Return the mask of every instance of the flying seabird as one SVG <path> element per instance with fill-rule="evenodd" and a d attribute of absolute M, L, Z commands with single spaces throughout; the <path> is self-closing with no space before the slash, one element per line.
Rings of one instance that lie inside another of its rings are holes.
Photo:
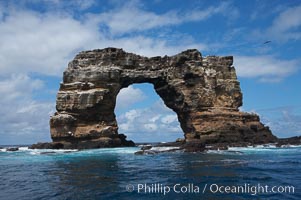
<path fill-rule="evenodd" d="M 262 44 L 267 44 L 273 42 L 271 41 L 266 41 Z"/>

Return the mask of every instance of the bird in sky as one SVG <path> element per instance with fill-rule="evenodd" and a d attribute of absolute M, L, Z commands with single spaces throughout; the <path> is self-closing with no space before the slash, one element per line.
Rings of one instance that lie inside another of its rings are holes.
<path fill-rule="evenodd" d="M 266 41 L 262 44 L 267 44 L 273 42 L 271 41 Z"/>

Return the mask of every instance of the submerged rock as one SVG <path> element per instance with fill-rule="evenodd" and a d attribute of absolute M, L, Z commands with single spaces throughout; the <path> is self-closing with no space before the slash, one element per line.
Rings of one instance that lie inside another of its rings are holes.
<path fill-rule="evenodd" d="M 48 152 L 40 152 L 41 155 L 56 154 L 58 152 L 50 151 Z"/>
<path fill-rule="evenodd" d="M 63 149 L 64 147 L 65 146 L 61 143 L 36 143 L 38 144 L 34 144 L 30 146 L 29 145 L 29 149 Z"/>
<path fill-rule="evenodd" d="M 18 151 L 20 149 L 17 147 L 9 147 L 11 148 L 6 148 L 6 151 Z"/>
<path fill-rule="evenodd" d="M 183 147 L 184 151 L 187 152 L 202 152 L 206 150 L 206 146 L 205 143 L 196 141 L 194 142 L 189 142 L 184 144 Z"/>
<path fill-rule="evenodd" d="M 152 146 L 150 145 L 143 145 L 141 148 L 141 150 L 148 150 L 152 148 Z"/>
<path fill-rule="evenodd" d="M 98 140 L 88 140 L 74 141 L 72 142 L 68 141 L 54 142 L 44 143 L 40 143 L 34 144 L 29 147 L 31 149 L 80 149 L 78 150 L 85 149 L 94 149 L 98 148 L 115 147 L 131 147 L 135 146 L 135 143 L 131 141 L 125 141 L 121 144 L 118 140 L 115 144 L 114 141 L 110 138 L 102 138 Z"/>
<path fill-rule="evenodd" d="M 134 153 L 136 155 L 153 155 L 159 153 L 158 151 L 146 150 L 140 150 Z"/>

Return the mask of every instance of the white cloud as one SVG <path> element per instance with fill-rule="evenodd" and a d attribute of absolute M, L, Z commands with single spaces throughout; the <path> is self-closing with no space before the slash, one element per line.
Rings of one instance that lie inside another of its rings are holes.
<path fill-rule="evenodd" d="M 70 60 L 80 51 L 85 49 L 104 48 L 110 46 L 119 47 L 131 52 L 141 54 L 146 56 L 169 55 L 175 54 L 188 48 L 206 49 L 206 45 L 200 43 L 196 43 L 190 39 L 182 38 L 181 45 L 177 42 L 162 38 L 153 38 L 141 35 L 137 36 L 119 37 L 115 38 L 110 35 L 107 35 L 103 29 L 98 30 L 99 24 L 88 19 L 80 20 L 75 19 L 67 13 L 51 12 L 47 12 L 43 14 L 32 11 L 24 10 L 12 10 L 7 10 L 8 14 L 4 19 L 0 21 L 0 72 L 2 75 L 16 72 L 25 73 L 34 72 L 49 75 L 56 75 L 60 76 Z"/>
<path fill-rule="evenodd" d="M 22 99 L 32 93 L 33 90 L 41 89 L 44 85 L 42 81 L 38 79 L 33 80 L 28 76 L 24 74 L 13 74 L 12 76 L 1 81 L 0 82 L 0 91 L 1 97 L 0 101 L 3 103 L 6 102 L 10 103 L 10 101 L 19 100 L 17 99 Z"/>
<path fill-rule="evenodd" d="M 36 79 L 32 79 L 26 75 L 22 74 L 17 75 L 13 75 L 10 77 L 0 81 L 0 92 L 1 96 L 0 101 L 1 106 L 0 113 L 0 125 L 1 123 L 0 140 L 1 144 L 6 143 L 15 144 L 24 142 L 24 137 L 31 136 L 27 141 L 30 143 L 36 142 L 39 140 L 49 140 L 49 117 L 54 111 L 54 103 L 44 102 L 38 102 L 32 99 L 33 92 L 38 90 L 43 89 L 43 81 Z M 15 136 L 15 138 L 11 138 L 11 134 Z"/>
<path fill-rule="evenodd" d="M 296 72 L 299 68 L 298 64 L 299 64 L 298 60 L 284 60 L 278 59 L 272 56 L 234 56 L 234 65 L 236 69 L 238 76 L 242 77 L 253 78 L 257 78 L 261 81 L 266 82 L 275 82 L 279 81 L 288 76 Z"/>
<path fill-rule="evenodd" d="M 281 11 L 273 21 L 271 25 L 265 29 L 261 30 L 258 29 L 253 31 L 253 38 L 254 36 L 257 38 L 261 38 L 265 40 L 271 40 L 274 42 L 278 43 L 282 43 L 286 42 L 290 40 L 296 41 L 301 39 L 301 33 L 300 29 L 301 25 L 301 5 L 297 5 L 299 6 L 295 6 L 283 9 L 284 8 L 280 9 Z"/>
<path fill-rule="evenodd" d="M 177 117 L 176 113 L 165 107 L 161 99 L 159 101 L 154 103 L 151 107 L 147 108 L 139 109 L 133 109 L 122 114 L 117 117 L 118 124 L 119 128 L 119 132 L 126 134 L 129 138 L 139 142 L 146 141 L 173 141 L 177 138 L 185 136 L 180 127 Z"/>
<path fill-rule="evenodd" d="M 299 135 L 301 134 L 301 111 L 300 106 L 292 106 L 290 107 L 283 107 L 267 109 L 257 110 L 260 114 L 261 119 L 266 125 L 270 127 L 273 133 L 274 134 L 278 137 L 290 137 L 294 136 Z"/>
<path fill-rule="evenodd" d="M 207 49 L 207 45 L 189 40 L 182 38 L 182 40 L 180 44 L 174 40 L 172 44 L 171 44 L 164 39 L 160 39 L 152 38 L 144 36 L 135 36 L 131 37 L 127 37 L 115 39 L 107 40 L 102 43 L 102 47 L 114 46 L 115 47 L 120 47 L 129 52 L 137 53 L 138 54 L 148 56 L 156 56 L 173 55 L 181 52 L 187 49 L 196 49 L 203 50 Z"/>
<path fill-rule="evenodd" d="M 111 34 L 122 34 L 132 32 L 137 32 L 166 26 L 177 25 L 187 22 L 200 21 L 206 20 L 212 16 L 217 14 L 221 14 L 227 17 L 234 17 L 239 15 L 239 11 L 230 4 L 226 2 L 223 2 L 216 6 L 212 6 L 205 9 L 195 9 L 184 12 L 181 12 L 173 10 L 162 14 L 158 14 L 154 12 L 148 11 L 141 9 L 136 1 L 130 1 L 122 6 L 110 11 L 96 15 L 91 15 L 89 19 L 93 18 L 99 22 L 103 24 L 109 28 Z"/>
<path fill-rule="evenodd" d="M 56 75 L 61 74 L 63 69 L 67 66 L 67 61 L 73 57 L 75 53 L 86 46 L 91 45 L 96 40 L 95 35 L 97 35 L 97 30 L 94 30 L 79 21 L 77 21 L 70 17 L 58 14 L 40 14 L 28 11 L 19 10 L 17 11 L 11 11 L 7 17 L 0 23 L 0 36 L 1 40 L 0 49 L 0 71 L 1 75 L 16 72 L 24 73 L 35 72 L 51 75 Z"/>
<path fill-rule="evenodd" d="M 154 123 L 154 122 L 158 121 L 161 117 L 160 113 L 159 115 L 157 115 L 149 119 L 149 121 Z"/>
<path fill-rule="evenodd" d="M 116 102 L 116 106 L 115 110 L 118 110 L 130 107 L 131 106 L 134 104 L 143 100 L 147 97 L 146 96 L 139 88 L 134 88 L 131 84 L 129 87 L 121 89 L 121 90 L 118 95 L 117 98 Z"/>
<path fill-rule="evenodd" d="M 162 123 L 166 124 L 170 124 L 176 121 L 177 121 L 177 116 L 173 114 L 171 115 L 167 115 L 165 116 L 161 119 Z"/>
<path fill-rule="evenodd" d="M 139 110 L 134 110 L 136 109 L 128 111 L 125 113 L 125 117 L 128 121 L 132 121 L 136 119 L 136 118 L 141 116 L 141 111 Z"/>
<path fill-rule="evenodd" d="M 143 125 L 145 129 L 144 131 L 149 132 L 157 131 L 158 127 L 156 124 L 152 123 L 147 123 L 149 124 L 145 124 Z"/>
<path fill-rule="evenodd" d="M 267 29 L 267 34 L 272 37 L 279 40 L 284 41 L 291 40 L 289 39 L 295 40 L 297 40 L 301 39 L 301 31 L 296 28 L 301 28 L 301 14 L 300 16 L 301 10 L 301 4 L 300 6 L 292 7 L 287 9 L 279 14 L 279 16 L 274 20 L 272 25 L 271 27 Z"/>

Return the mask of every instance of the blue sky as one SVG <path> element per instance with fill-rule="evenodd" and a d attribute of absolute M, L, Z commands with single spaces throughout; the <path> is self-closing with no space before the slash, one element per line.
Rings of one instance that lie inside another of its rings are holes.
<path fill-rule="evenodd" d="M 62 74 L 68 63 L 79 51 L 106 47 L 110 46 L 122 48 L 127 51 L 148 56 L 173 55 L 189 48 L 195 48 L 201 51 L 202 55 L 234 55 L 234 63 L 244 96 L 242 110 L 259 114 L 263 122 L 279 137 L 287 137 L 301 134 L 301 96 L 300 92 L 301 78 L 300 64 L 301 40 L 301 1 L 294 0 L 238 1 L 191 1 L 174 0 L 134 1 L 76 0 L 71 1 L 55 0 L 20 0 L 0 0 L 0 144 L 27 144 L 42 141 L 50 141 L 49 132 L 49 116 L 55 112 L 55 96 L 62 78 Z M 167 109 L 149 84 L 139 84 L 123 89 L 118 96 L 116 111 L 120 131 L 135 141 L 170 141 L 183 136 L 175 115 L 171 110 Z"/>

